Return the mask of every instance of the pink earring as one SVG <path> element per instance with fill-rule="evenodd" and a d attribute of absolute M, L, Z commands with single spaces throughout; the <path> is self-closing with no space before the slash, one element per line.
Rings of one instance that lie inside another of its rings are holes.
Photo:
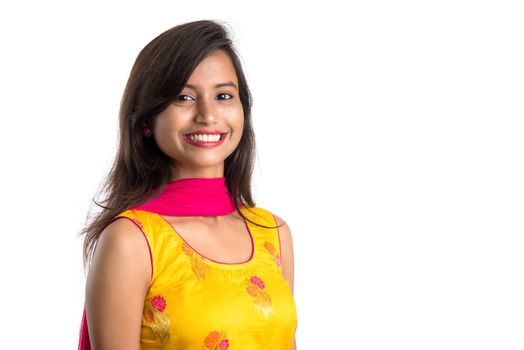
<path fill-rule="evenodd" d="M 150 137 L 152 133 L 150 129 L 148 127 L 144 127 L 143 130 L 143 135 L 146 137 Z"/>

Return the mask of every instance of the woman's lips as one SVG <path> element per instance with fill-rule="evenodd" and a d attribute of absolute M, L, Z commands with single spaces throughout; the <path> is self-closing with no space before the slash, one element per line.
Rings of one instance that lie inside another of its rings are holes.
<path fill-rule="evenodd" d="M 192 141 L 189 135 L 184 135 L 183 138 L 186 142 L 192 145 L 199 147 L 214 147 L 219 145 L 223 143 L 228 134 L 229 133 L 226 133 L 221 135 L 220 139 L 217 141 Z"/>

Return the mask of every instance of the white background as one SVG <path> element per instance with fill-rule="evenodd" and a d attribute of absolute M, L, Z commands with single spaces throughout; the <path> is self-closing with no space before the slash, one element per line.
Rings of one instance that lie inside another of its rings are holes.
<path fill-rule="evenodd" d="M 287 220 L 293 235 L 295 255 L 295 296 L 298 312 L 297 349 L 524 349 L 523 211 L 524 179 L 524 48 L 524 13 L 518 1 L 438 1 L 285 2 L 177 1 L 155 2 L 91 2 L 24 1 L 0 4 L 0 65 L 1 121 L 2 251 L 0 261 L 2 281 L 1 348 L 12 349 L 73 349 L 77 346 L 84 299 L 85 278 L 81 260 L 81 238 L 76 235 L 84 225 L 91 199 L 110 166 L 116 148 L 118 107 L 130 69 L 139 51 L 158 34 L 178 24 L 199 19 L 218 19 L 230 23 L 254 99 L 253 113 L 258 155 L 253 185 L 256 203 Z"/>

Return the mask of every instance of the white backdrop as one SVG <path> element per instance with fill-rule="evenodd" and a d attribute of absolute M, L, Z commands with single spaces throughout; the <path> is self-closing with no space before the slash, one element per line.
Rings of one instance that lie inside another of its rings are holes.
<path fill-rule="evenodd" d="M 250 2 L 214 1 L 85 2 L 29 1 L 0 5 L 1 56 L 0 60 L 2 192 L 1 319 L 2 349 L 73 349 L 77 346 L 84 299 L 85 278 L 81 260 L 81 239 L 75 235 L 83 227 L 92 196 L 109 168 L 116 148 L 118 106 L 132 65 L 139 51 L 158 34 L 176 25 L 198 19 L 218 19 L 230 23 L 254 99 L 253 115 L 258 148 L 254 187 L 256 204 L 286 219 L 292 231 L 295 255 L 295 295 L 298 317 L 296 340 L 298 350 L 319 349 L 522 349 L 524 345 L 523 215 L 524 175 L 524 86 L 523 11 L 516 1 L 405 1 L 325 2 L 313 3 L 276 1 Z"/>

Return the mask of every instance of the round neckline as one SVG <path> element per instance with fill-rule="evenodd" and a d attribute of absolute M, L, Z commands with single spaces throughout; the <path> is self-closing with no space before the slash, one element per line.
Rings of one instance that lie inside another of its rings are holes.
<path fill-rule="evenodd" d="M 192 249 L 192 251 L 205 261 L 207 263 L 224 268 L 241 268 L 250 265 L 255 261 L 255 257 L 257 254 L 257 250 L 255 239 L 251 228 L 248 222 L 243 218 L 242 219 L 245 225 L 251 240 L 251 246 L 252 248 L 250 257 L 247 261 L 235 263 L 217 261 L 210 258 L 202 254 L 197 250 L 182 237 L 174 226 L 160 214 L 155 213 L 168 227 L 171 233 L 185 244 Z"/>

